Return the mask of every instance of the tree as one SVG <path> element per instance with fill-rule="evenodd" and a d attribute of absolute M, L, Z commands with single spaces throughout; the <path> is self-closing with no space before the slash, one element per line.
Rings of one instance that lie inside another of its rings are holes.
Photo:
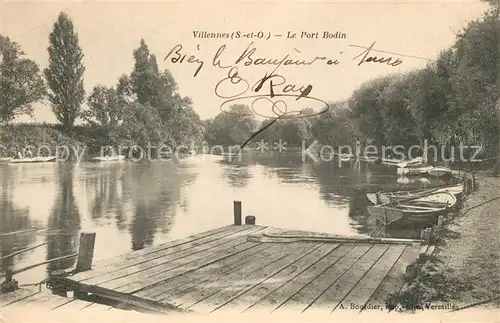
<path fill-rule="evenodd" d="M 85 69 L 82 63 L 83 55 L 82 51 L 78 44 L 78 36 L 74 29 L 73 23 L 66 13 L 61 12 L 57 20 L 54 24 L 53 29 L 49 37 L 50 44 L 48 48 L 49 56 L 49 66 L 44 71 L 45 76 L 50 89 L 49 98 L 52 105 L 52 109 L 58 121 L 62 123 L 63 129 L 67 132 L 71 132 L 75 121 L 79 116 L 85 93 L 83 82 L 83 76 Z"/>
<path fill-rule="evenodd" d="M 87 99 L 88 109 L 82 111 L 81 116 L 88 124 L 95 128 L 98 128 L 103 133 L 108 144 L 115 143 L 118 134 L 117 131 L 123 120 L 125 111 L 125 107 L 127 103 L 123 97 L 119 95 L 114 87 L 107 87 L 99 85 L 94 87 L 93 90 Z"/>
<path fill-rule="evenodd" d="M 229 107 L 229 111 L 220 113 L 212 120 L 206 123 L 206 139 L 211 144 L 227 146 L 243 144 L 251 136 L 257 125 L 254 115 L 248 106 L 237 104 Z"/>
<path fill-rule="evenodd" d="M 33 61 L 24 57 L 25 53 L 21 50 L 19 45 L 11 40 L 7 37 L 0 35 L 0 54 L 2 59 L 0 63 L 0 123 L 8 122 L 21 115 L 26 114 L 32 115 L 33 111 L 32 103 L 39 101 L 44 97 L 46 89 L 38 65 Z"/>

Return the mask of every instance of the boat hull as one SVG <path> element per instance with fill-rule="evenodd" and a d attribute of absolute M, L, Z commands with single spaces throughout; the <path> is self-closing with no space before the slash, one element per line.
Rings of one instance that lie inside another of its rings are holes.
<path fill-rule="evenodd" d="M 34 163 L 41 163 L 52 162 L 56 161 L 57 157 L 55 156 L 51 156 L 49 157 L 39 157 L 29 158 L 17 159 L 13 159 L 8 163 L 13 164 Z"/>
<path fill-rule="evenodd" d="M 456 205 L 457 201 L 456 197 L 452 193 L 446 192 L 434 192 L 407 198 L 403 198 L 395 202 L 372 206 L 367 207 L 368 213 L 373 217 L 386 226 L 398 226 L 410 224 L 416 226 L 423 224 L 432 224 L 436 222 L 439 215 L 443 214 Z"/>
<path fill-rule="evenodd" d="M 92 158 L 93 161 L 102 162 L 116 162 L 123 161 L 125 158 L 125 156 L 121 155 L 117 156 L 105 157 L 98 157 Z"/>

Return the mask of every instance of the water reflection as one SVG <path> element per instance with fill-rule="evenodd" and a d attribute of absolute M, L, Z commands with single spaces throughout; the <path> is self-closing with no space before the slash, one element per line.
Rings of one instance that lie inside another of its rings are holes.
<path fill-rule="evenodd" d="M 77 252 L 78 244 L 78 237 L 81 226 L 81 219 L 73 188 L 73 177 L 75 166 L 69 163 L 58 163 L 56 175 L 59 189 L 53 206 L 48 219 L 47 227 L 48 229 L 46 238 L 47 246 L 47 260 L 69 255 Z M 73 258 L 50 263 L 47 268 L 48 272 L 58 269 L 66 269 L 72 267 L 77 259 Z"/>
<path fill-rule="evenodd" d="M 12 200 L 12 190 L 14 183 L 14 177 L 10 168 L 0 165 L 0 251 L 0 256 L 4 257 L 13 252 L 25 248 L 34 242 L 36 239 L 34 232 L 26 230 L 32 229 L 35 225 L 30 219 L 29 214 L 29 209 L 25 208 L 20 208 L 15 205 Z M 14 264 L 14 256 L 0 262 L 0 276 L 3 276 L 6 268 L 12 268 Z M 26 254 L 19 254 L 15 259 L 20 260 L 27 256 Z"/>
<path fill-rule="evenodd" d="M 370 220 L 366 208 L 369 202 L 365 193 L 386 190 L 400 190 L 441 185 L 446 182 L 425 178 L 399 179 L 395 169 L 384 165 L 370 165 L 366 163 L 340 163 L 336 160 L 315 163 L 302 157 L 300 153 L 266 153 L 259 154 L 244 154 L 241 159 L 216 156 L 198 155 L 183 159 L 139 164 L 128 162 L 112 164 L 84 163 L 74 165 L 61 163 L 42 166 L 33 165 L 1 167 L 0 233 L 21 230 L 35 226 L 30 217 L 37 219 L 50 231 L 46 234 L 47 252 L 39 248 L 42 257 L 37 258 L 29 253 L 14 260 L 29 264 L 77 252 L 78 235 L 81 230 L 97 232 L 95 258 L 105 258 L 232 223 L 232 200 L 242 200 L 244 216 L 255 215 L 259 224 L 294 230 L 301 230 L 350 235 L 356 234 L 367 235 L 377 227 Z M 0 237 L 0 246 L 2 255 L 36 243 L 34 234 Z M 50 265 L 48 270 L 72 267 L 74 259 Z M 396 237 L 400 232 L 387 232 Z M 28 280 L 36 281 L 38 277 Z"/>

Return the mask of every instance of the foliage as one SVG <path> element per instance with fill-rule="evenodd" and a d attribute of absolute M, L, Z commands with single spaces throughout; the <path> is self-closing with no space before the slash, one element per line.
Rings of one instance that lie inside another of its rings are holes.
<path fill-rule="evenodd" d="M 87 99 L 88 109 L 84 110 L 81 115 L 84 120 L 91 126 L 99 129 L 104 140 L 103 145 L 116 144 L 118 140 L 119 128 L 122 124 L 127 103 L 123 97 L 119 95 L 114 87 L 107 87 L 99 85 L 93 88 L 93 90 Z"/>
<path fill-rule="evenodd" d="M 23 52 L 18 44 L 12 41 L 7 37 L 0 35 L 0 53 L 1 57 L 0 66 L 0 123 L 8 122 L 21 115 L 26 114 L 31 115 L 33 111 L 32 103 L 38 101 L 44 97 L 45 93 L 45 85 L 41 76 L 38 65 L 33 61 L 24 57 L 25 53 Z"/>
<path fill-rule="evenodd" d="M 85 94 L 83 82 L 83 76 L 85 69 L 82 63 L 83 55 L 82 51 L 78 44 L 78 37 L 71 20 L 66 13 L 60 13 L 57 20 L 54 24 L 53 29 L 49 37 L 50 44 L 47 49 L 49 53 L 49 67 L 44 70 L 45 77 L 51 91 L 48 96 L 52 105 L 52 109 L 58 121 L 62 123 L 66 132 L 71 132 L 76 119 L 79 115 Z"/>
<path fill-rule="evenodd" d="M 205 139 L 209 144 L 214 145 L 230 146 L 243 144 L 250 137 L 257 126 L 257 122 L 250 108 L 245 105 L 233 105 L 229 107 L 229 111 L 220 113 L 213 119 L 205 121 Z"/>

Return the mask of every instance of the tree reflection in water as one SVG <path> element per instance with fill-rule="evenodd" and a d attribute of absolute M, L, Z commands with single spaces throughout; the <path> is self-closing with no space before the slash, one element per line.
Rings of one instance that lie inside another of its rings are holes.
<path fill-rule="evenodd" d="M 34 243 L 36 239 L 35 233 L 31 232 L 19 234 L 9 234 L 15 232 L 24 231 L 36 227 L 29 217 L 29 208 L 20 209 L 16 207 L 12 201 L 12 196 L 11 191 L 14 184 L 11 179 L 13 178 L 12 174 L 12 169 L 5 165 L 0 165 L 0 215 L 0 256 L 5 256 L 17 250 L 23 249 Z M 3 276 L 6 268 L 12 268 L 16 262 L 22 261 L 27 254 L 22 253 L 14 258 L 9 258 L 4 261 L 0 261 L 0 276 Z"/>
<path fill-rule="evenodd" d="M 46 238 L 47 244 L 47 259 L 51 259 L 71 254 L 77 252 L 79 234 L 81 222 L 80 216 L 73 190 L 73 186 L 74 164 L 68 163 L 58 163 L 57 167 L 58 191 L 55 202 L 50 214 L 48 221 L 48 229 Z M 47 267 L 48 272 L 58 269 L 66 269 L 72 267 L 75 263 L 76 259 L 69 259 L 51 263 Z"/>

